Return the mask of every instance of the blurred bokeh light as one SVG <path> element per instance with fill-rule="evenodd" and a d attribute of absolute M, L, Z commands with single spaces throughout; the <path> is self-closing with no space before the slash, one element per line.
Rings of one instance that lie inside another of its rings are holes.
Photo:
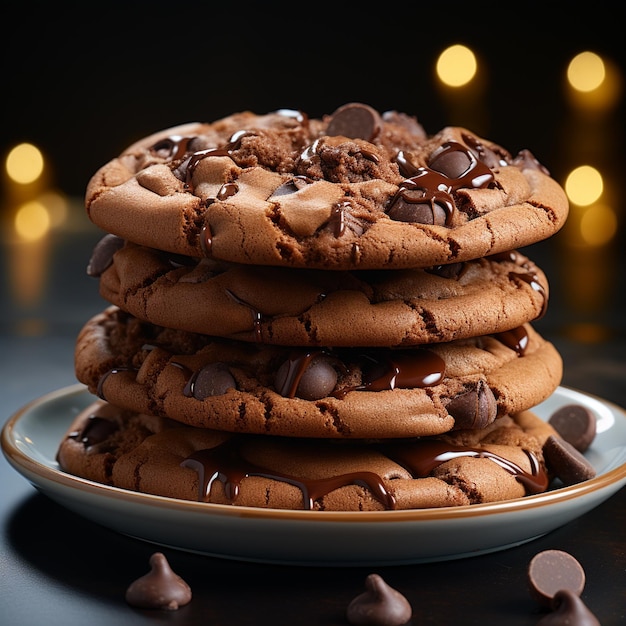
<path fill-rule="evenodd" d="M 44 169 L 44 159 L 40 150 L 34 145 L 30 143 L 21 143 L 12 148 L 7 155 L 5 165 L 7 175 L 13 181 L 20 184 L 27 184 L 35 182 L 41 176 Z"/>
<path fill-rule="evenodd" d="M 453 87 L 460 87 L 466 85 L 475 77 L 477 70 L 477 61 L 474 52 L 466 46 L 461 44 L 456 44 L 447 48 L 440 54 L 436 63 L 436 72 L 439 79 L 446 85 Z"/>

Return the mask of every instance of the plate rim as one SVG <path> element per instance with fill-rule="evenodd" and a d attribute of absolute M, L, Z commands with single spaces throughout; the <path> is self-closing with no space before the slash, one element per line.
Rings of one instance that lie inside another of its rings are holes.
<path fill-rule="evenodd" d="M 459 506 L 381 511 L 322 511 L 264 508 L 190 501 L 131 491 L 107 485 L 69 474 L 35 459 L 17 445 L 15 432 L 21 420 L 37 408 L 71 396 L 92 396 L 84 384 L 78 383 L 51 391 L 32 400 L 13 413 L 3 425 L 0 437 L 0 445 L 5 456 L 13 467 L 36 487 L 43 487 L 38 481 L 42 479 L 55 485 L 106 498 L 111 498 L 136 505 L 149 506 L 188 513 L 210 513 L 214 515 L 278 522 L 302 521 L 320 523 L 335 522 L 354 523 L 369 522 L 382 523 L 413 523 L 477 518 L 534 509 L 571 500 L 589 494 L 597 494 L 615 486 L 618 491 L 620 481 L 626 482 L 626 463 L 584 482 L 542 493 L 504 501 Z M 620 415 L 626 420 L 626 410 L 612 402 L 567 386 L 560 385 L 554 392 L 563 391 L 595 400 L 608 407 L 612 413 Z"/>

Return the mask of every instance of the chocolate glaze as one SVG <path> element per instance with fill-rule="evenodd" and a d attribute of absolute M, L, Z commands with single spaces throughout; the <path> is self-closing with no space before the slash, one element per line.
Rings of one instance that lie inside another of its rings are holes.
<path fill-rule="evenodd" d="M 248 476 L 260 476 L 289 483 L 299 488 L 303 496 L 303 509 L 311 510 L 315 502 L 334 490 L 347 485 L 362 485 L 369 489 L 373 496 L 387 509 L 395 509 L 395 497 L 388 491 L 382 478 L 375 473 L 366 471 L 352 472 L 322 479 L 306 479 L 258 466 L 246 460 L 240 450 L 241 437 L 234 437 L 212 449 L 197 450 L 181 462 L 181 466 L 196 470 L 199 478 L 198 501 L 208 501 L 211 488 L 216 479 L 222 482 L 226 496 L 230 502 L 235 502 L 239 492 L 241 481 Z M 409 443 L 397 443 L 375 445 L 376 449 L 409 471 L 414 478 L 424 478 L 442 463 L 460 457 L 488 458 L 511 474 L 523 484 L 528 494 L 544 492 L 548 485 L 548 478 L 532 453 L 527 453 L 532 465 L 532 473 L 527 472 L 516 464 L 498 455 L 479 448 L 451 444 L 441 440 L 424 439 Z"/>

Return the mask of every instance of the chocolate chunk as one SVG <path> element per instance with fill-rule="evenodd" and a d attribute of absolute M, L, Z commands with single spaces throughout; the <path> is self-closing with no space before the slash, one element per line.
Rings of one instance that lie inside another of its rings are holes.
<path fill-rule="evenodd" d="M 102 443 L 109 439 L 113 434 L 119 430 L 119 424 L 112 420 L 97 416 L 91 416 L 84 424 L 82 431 L 75 433 L 71 433 L 69 436 L 84 444 L 85 448 L 90 448 Z"/>
<path fill-rule="evenodd" d="M 328 396 L 337 385 L 337 372 L 331 364 L 329 360 L 323 357 L 317 356 L 309 361 L 306 357 L 285 361 L 277 371 L 275 379 L 275 387 L 281 395 L 288 396 L 294 395 L 305 400 L 316 400 Z M 294 394 L 294 383 L 297 383 Z"/>
<path fill-rule="evenodd" d="M 561 407 L 549 418 L 549 424 L 557 431 L 562 438 L 573 446 L 581 453 L 586 451 L 594 439 L 596 434 L 596 418 L 592 411 L 582 405 L 574 404 Z"/>
<path fill-rule="evenodd" d="M 370 106 L 359 103 L 349 103 L 338 108 L 332 115 L 327 127 L 326 134 L 330 136 L 344 136 L 350 138 L 359 138 L 368 141 L 372 141 L 379 133 L 382 127 L 382 120 L 378 112 Z"/>
<path fill-rule="evenodd" d="M 193 396 L 197 399 L 202 400 L 208 397 L 225 394 L 228 389 L 236 388 L 236 383 L 234 378 L 225 364 L 221 363 L 210 363 L 198 371 L 193 379 L 192 392 Z"/>
<path fill-rule="evenodd" d="M 165 556 L 158 551 L 151 556 L 150 561 L 151 571 L 133 582 L 126 591 L 126 600 L 130 605 L 138 608 L 167 610 L 171 611 L 175 610 L 191 601 L 192 595 L 189 585 L 179 576 L 173 572 Z"/>
<path fill-rule="evenodd" d="M 425 268 L 425 272 L 432 274 L 437 275 L 443 278 L 458 279 L 461 275 L 466 265 L 465 263 L 450 263 L 450 264 L 434 266 L 430 268 Z"/>
<path fill-rule="evenodd" d="M 422 190 L 403 190 L 396 198 L 387 212 L 390 218 L 396 221 L 425 224 L 445 225 L 447 219 L 448 211 L 436 201 L 426 196 Z"/>
<path fill-rule="evenodd" d="M 527 574 L 531 593 L 544 608 L 550 608 L 556 593 L 566 589 L 576 595 L 580 596 L 584 588 L 586 579 L 584 570 L 580 563 L 571 555 L 565 551 L 551 549 L 543 551 L 535 555 L 530 561 Z"/>
<path fill-rule="evenodd" d="M 468 152 L 464 150 L 454 149 L 456 150 L 444 149 L 441 153 L 435 152 L 429 163 L 429 167 L 449 178 L 454 179 L 459 179 L 469 170 L 473 162 Z"/>
<path fill-rule="evenodd" d="M 412 616 L 412 607 L 406 598 L 396 590 L 392 588 L 377 574 L 369 574 L 365 581 L 366 591 L 352 600 L 348 606 L 346 614 L 348 622 L 353 625 L 398 626 L 408 623 Z"/>
<path fill-rule="evenodd" d="M 313 400 L 326 397 L 330 394 L 337 384 L 337 372 L 328 360 L 324 358 L 316 358 L 310 364 L 304 372 L 301 378 L 296 391 L 296 395 L 301 398 L 308 400 Z"/>
<path fill-rule="evenodd" d="M 476 389 L 468 391 L 452 399 L 449 403 L 446 408 L 449 414 L 455 418 L 455 429 L 476 428 L 484 428 L 495 420 L 497 413 L 497 402 L 492 391 L 484 381 L 480 380 L 477 385 Z"/>
<path fill-rule="evenodd" d="M 391 110 L 383 113 L 382 118 L 385 122 L 396 124 L 403 127 L 416 137 L 422 139 L 426 139 L 427 135 L 425 130 L 422 125 L 418 122 L 417 118 L 401 112 Z"/>
<path fill-rule="evenodd" d="M 595 477 L 596 473 L 595 469 L 587 459 L 573 446 L 563 439 L 552 435 L 545 442 L 543 448 L 543 454 L 548 467 L 566 486 L 576 484 Z"/>
<path fill-rule="evenodd" d="M 586 606 L 578 595 L 566 588 L 555 593 L 552 604 L 555 611 L 549 613 L 538 622 L 536 626 L 600 626 L 600 622 Z"/>
<path fill-rule="evenodd" d="M 549 176 L 550 174 L 548 169 L 538 161 L 532 153 L 529 150 L 525 149 L 520 151 L 516 157 L 512 161 L 512 165 L 522 169 L 531 169 L 538 170 Z"/>
<path fill-rule="evenodd" d="M 116 251 L 124 246 L 124 239 L 112 234 L 107 234 L 101 238 L 94 248 L 93 252 L 87 267 L 87 274 L 91 277 L 98 277 L 112 264 L 113 256 Z"/>

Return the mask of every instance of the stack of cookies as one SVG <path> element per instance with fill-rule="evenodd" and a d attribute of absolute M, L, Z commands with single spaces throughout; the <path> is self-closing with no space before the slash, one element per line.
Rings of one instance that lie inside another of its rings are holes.
<path fill-rule="evenodd" d="M 78 416 L 59 446 L 58 461 L 64 471 L 121 488 L 170 497 L 244 506 L 325 510 L 374 510 L 453 506 L 517 498 L 546 490 L 555 473 L 544 457 L 544 443 L 557 433 L 531 410 L 555 391 L 562 377 L 562 362 L 557 350 L 530 325 L 546 312 L 549 290 L 545 273 L 517 249 L 550 237 L 562 227 L 569 207 L 563 190 L 527 150 L 513 156 L 505 149 L 463 128 L 449 127 L 430 137 L 414 117 L 394 111 L 381 114 L 365 104 L 349 103 L 319 120 L 289 109 L 261 115 L 243 111 L 212 123 L 192 123 L 159 132 L 132 145 L 95 174 L 87 187 L 86 206 L 90 219 L 105 232 L 90 261 L 87 273 L 97 278 L 108 307 L 85 324 L 76 342 L 76 376 L 94 395 L 94 404 Z"/>

